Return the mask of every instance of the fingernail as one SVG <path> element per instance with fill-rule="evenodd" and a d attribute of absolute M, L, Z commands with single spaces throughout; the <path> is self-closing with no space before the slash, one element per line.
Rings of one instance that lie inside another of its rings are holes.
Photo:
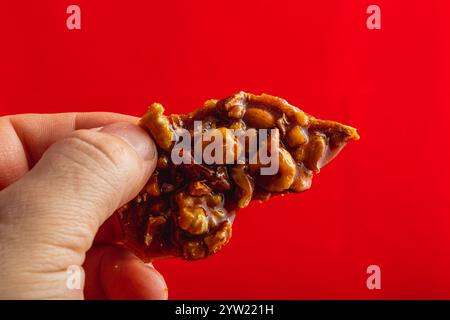
<path fill-rule="evenodd" d="M 164 299 L 168 299 L 168 288 L 164 278 L 158 270 L 156 270 L 156 269 L 151 262 L 150 263 L 146 263 L 145 266 L 149 268 L 153 271 L 153 273 L 157 275 L 162 285 L 161 287 L 163 288 L 163 293 Z"/>
<path fill-rule="evenodd" d="M 156 269 L 151 262 L 144 264 L 149 268 L 155 271 L 161 281 L 164 285 L 165 286 L 167 287 L 166 283 L 164 278 L 159 271 L 156 270 Z"/>
<path fill-rule="evenodd" d="M 140 156 L 146 161 L 152 161 L 156 156 L 156 148 L 154 143 L 146 131 L 140 127 L 130 123 L 115 123 L 104 126 L 97 131 L 105 133 L 111 134 L 120 138 L 129 144 L 137 153 Z"/>

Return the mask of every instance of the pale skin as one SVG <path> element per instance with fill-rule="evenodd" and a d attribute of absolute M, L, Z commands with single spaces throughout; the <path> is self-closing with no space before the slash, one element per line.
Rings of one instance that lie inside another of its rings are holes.
<path fill-rule="evenodd" d="M 146 132 L 136 125 L 138 118 L 112 113 L 71 113 L 67 114 L 42 115 L 38 114 L 6 116 L 0 118 L 0 299 L 167 299 L 167 286 L 161 274 L 150 264 L 145 264 L 127 249 L 117 243 L 120 233 L 113 213 L 119 207 L 133 198 L 145 184 L 155 167 L 157 156 L 156 147 Z M 80 289 L 68 289 L 67 284 L 67 268 L 74 265 L 82 267 L 85 276 Z"/>

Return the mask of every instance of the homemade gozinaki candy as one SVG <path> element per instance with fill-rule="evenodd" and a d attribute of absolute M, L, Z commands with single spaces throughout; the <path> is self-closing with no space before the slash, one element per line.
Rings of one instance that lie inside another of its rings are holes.
<path fill-rule="evenodd" d="M 251 199 L 265 200 L 274 195 L 292 192 L 302 192 L 310 188 L 313 176 L 326 164 L 335 157 L 348 141 L 360 139 L 355 129 L 337 122 L 317 119 L 280 98 L 266 94 L 258 95 L 240 92 L 223 100 L 207 100 L 202 108 L 185 115 L 164 115 L 163 105 L 154 102 L 140 122 L 157 143 L 159 157 L 156 170 L 138 196 L 118 210 L 125 244 L 145 261 L 166 257 L 181 257 L 188 260 L 195 260 L 205 258 L 220 251 L 231 238 L 233 221 L 237 210 L 247 207 Z M 220 137 L 223 148 L 211 153 L 217 162 L 195 161 L 195 157 Z M 262 172 L 272 166 L 259 153 L 263 148 L 278 170 L 269 174 Z M 191 148 L 179 148 L 182 132 L 191 134 L 193 138 L 184 145 Z M 245 132 L 244 140 L 235 132 Z M 252 150 L 256 140 L 256 150 Z"/>

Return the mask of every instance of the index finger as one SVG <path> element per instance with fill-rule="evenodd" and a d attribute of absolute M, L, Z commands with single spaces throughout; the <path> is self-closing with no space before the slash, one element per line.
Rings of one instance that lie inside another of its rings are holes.
<path fill-rule="evenodd" d="M 51 145 L 58 140 L 66 137 L 75 130 L 82 129 L 87 129 L 99 127 L 116 122 L 126 122 L 137 123 L 138 119 L 137 117 L 114 113 L 98 112 L 90 113 L 72 113 L 50 114 L 26 114 L 6 116 L 0 118 L 0 190 L 21 178 L 25 173 L 29 171 L 47 149 Z"/>

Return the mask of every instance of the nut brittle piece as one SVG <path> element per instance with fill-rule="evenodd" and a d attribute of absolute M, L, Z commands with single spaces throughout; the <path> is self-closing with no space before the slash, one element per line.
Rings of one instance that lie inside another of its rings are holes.
<path fill-rule="evenodd" d="M 202 108 L 186 115 L 165 115 L 163 105 L 156 103 L 152 104 L 141 120 L 141 126 L 147 130 L 157 144 L 159 157 L 156 169 L 146 185 L 135 199 L 118 209 L 125 244 L 146 261 L 164 257 L 181 257 L 188 260 L 202 259 L 218 252 L 229 242 L 232 232 L 232 225 L 237 210 L 247 207 L 253 199 L 265 200 L 275 195 L 292 192 L 303 192 L 311 187 L 312 179 L 349 141 L 360 139 L 355 129 L 337 122 L 317 119 L 280 98 L 266 94 L 258 95 L 240 92 L 222 100 L 208 100 Z M 194 138 L 178 148 L 180 138 L 187 139 L 186 134 Z M 276 171 L 266 174 L 275 162 Z M 266 160 L 263 156 L 261 150 L 266 150 Z M 215 142 L 222 144 L 215 149 Z M 204 155 L 210 150 L 209 157 Z"/>

